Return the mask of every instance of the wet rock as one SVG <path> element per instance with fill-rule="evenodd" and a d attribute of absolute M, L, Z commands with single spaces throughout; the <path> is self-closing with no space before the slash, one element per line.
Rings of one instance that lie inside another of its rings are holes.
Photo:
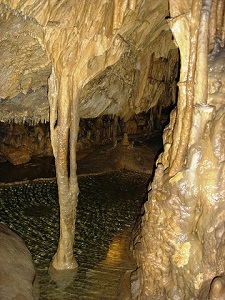
<path fill-rule="evenodd" d="M 11 147 L 4 147 L 2 150 L 2 152 L 7 160 L 14 165 L 18 165 L 26 163 L 30 161 L 31 159 L 30 153 L 25 151 L 24 149 L 22 150 Z"/>
<path fill-rule="evenodd" d="M 23 240 L 6 226 L 0 222 L 0 237 L 1 241 L 0 246 L 0 254 L 1 252 L 0 261 L 0 300 L 11 300 L 15 299 L 22 300 L 34 300 L 39 298 L 38 292 L 38 288 L 35 269 L 32 257 Z"/>

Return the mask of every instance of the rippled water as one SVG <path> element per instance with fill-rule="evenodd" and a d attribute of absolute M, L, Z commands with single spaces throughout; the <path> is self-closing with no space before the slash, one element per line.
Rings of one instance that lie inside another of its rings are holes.
<path fill-rule="evenodd" d="M 117 292 L 121 277 L 127 267 L 123 264 L 124 255 L 124 241 L 129 238 L 130 231 L 140 211 L 146 190 L 148 175 L 124 171 L 92 176 L 79 177 L 79 185 L 80 191 L 77 212 L 74 253 L 79 265 L 76 276 L 69 282 L 62 282 L 58 286 L 48 273 L 48 268 L 52 257 L 56 251 L 59 231 L 59 210 L 57 192 L 57 186 L 55 181 L 33 182 L 17 185 L 0 187 L 0 205 L 1 209 L 0 220 L 6 223 L 23 237 L 31 252 L 38 270 L 40 289 L 40 299 L 49 299 L 53 300 L 62 299 L 118 299 Z"/>

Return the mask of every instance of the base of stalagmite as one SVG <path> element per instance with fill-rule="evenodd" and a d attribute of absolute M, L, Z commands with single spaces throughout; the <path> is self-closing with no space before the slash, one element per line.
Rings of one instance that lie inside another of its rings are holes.
<path fill-rule="evenodd" d="M 78 264 L 75 258 L 73 257 L 69 259 L 64 259 L 64 260 L 59 258 L 58 251 L 54 256 L 50 264 L 48 272 L 51 278 L 51 279 L 55 281 L 59 287 L 63 287 L 67 286 L 76 275 L 77 274 Z"/>
<path fill-rule="evenodd" d="M 59 258 L 59 257 L 58 253 L 56 253 L 53 258 L 50 265 L 57 271 L 70 270 L 76 270 L 78 268 L 78 264 L 75 258 L 73 257 L 69 259 L 65 259 Z"/>
<path fill-rule="evenodd" d="M 74 267 L 75 265 L 77 266 L 73 268 L 63 269 L 55 269 L 51 261 L 48 271 L 48 272 L 52 280 L 56 283 L 58 287 L 63 288 L 64 288 L 70 284 L 70 283 L 77 274 L 78 266 L 78 265 L 75 259 L 74 258 L 75 262 Z"/>

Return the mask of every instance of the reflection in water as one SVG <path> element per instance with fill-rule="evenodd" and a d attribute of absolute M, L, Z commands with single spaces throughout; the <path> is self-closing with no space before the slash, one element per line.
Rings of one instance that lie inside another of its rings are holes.
<path fill-rule="evenodd" d="M 89 270 L 86 275 L 90 284 L 90 290 L 94 291 L 98 291 L 98 297 L 92 299 L 120 299 L 121 292 L 121 280 L 124 275 L 126 271 L 130 271 L 135 269 L 135 264 L 129 252 L 129 239 L 131 231 L 131 227 L 126 229 L 114 237 L 109 246 L 109 248 L 105 259 L 92 269 Z"/>
<path fill-rule="evenodd" d="M 124 241 L 121 241 L 121 237 L 122 236 L 113 238 L 113 240 L 110 244 L 109 249 L 107 253 L 106 259 L 103 261 L 108 265 L 116 266 L 120 262 L 122 255 L 122 253 L 124 249 Z"/>
<path fill-rule="evenodd" d="M 24 238 L 31 252 L 38 269 L 40 288 L 40 299 L 48 300 L 67 299 L 75 300 L 88 299 L 118 299 L 118 287 L 122 276 L 126 270 L 133 267 L 133 262 L 129 259 L 128 246 L 130 232 L 140 210 L 141 204 L 149 175 L 129 172 L 116 172 L 102 175 L 79 177 L 79 183 L 80 191 L 77 212 L 74 253 L 79 265 L 76 276 L 71 278 L 70 282 L 62 282 L 57 284 L 50 276 L 48 272 L 49 263 L 57 248 L 59 228 L 59 211 L 56 181 L 33 182 L 19 185 L 0 187 L 0 220 L 7 224 Z"/>
<path fill-rule="evenodd" d="M 127 228 L 120 233 L 114 237 L 109 246 L 109 248 L 106 257 L 103 261 L 104 264 L 111 267 L 115 267 L 122 263 L 124 260 L 128 260 L 128 262 L 131 258 L 129 254 L 129 239 L 131 232 L 132 226 L 131 228 Z"/>

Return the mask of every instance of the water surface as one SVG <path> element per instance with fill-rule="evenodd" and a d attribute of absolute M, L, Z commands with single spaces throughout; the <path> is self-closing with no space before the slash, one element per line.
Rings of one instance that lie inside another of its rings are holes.
<path fill-rule="evenodd" d="M 62 281 L 58 284 L 49 276 L 48 269 L 52 257 L 56 251 L 59 231 L 59 211 L 56 181 L 49 181 L 31 182 L 23 184 L 0 187 L 0 220 L 6 223 L 24 239 L 32 255 L 37 266 L 40 286 L 40 299 L 52 300 L 65 299 L 90 299 L 94 300 L 107 299 L 119 299 L 118 291 L 124 272 L 133 266 L 133 262 L 129 262 L 127 250 L 131 229 L 140 212 L 145 193 L 149 175 L 126 171 L 120 171 L 100 175 L 79 177 L 79 185 L 80 191 L 77 212 L 74 254 L 79 264 L 76 276 L 69 281 Z"/>

